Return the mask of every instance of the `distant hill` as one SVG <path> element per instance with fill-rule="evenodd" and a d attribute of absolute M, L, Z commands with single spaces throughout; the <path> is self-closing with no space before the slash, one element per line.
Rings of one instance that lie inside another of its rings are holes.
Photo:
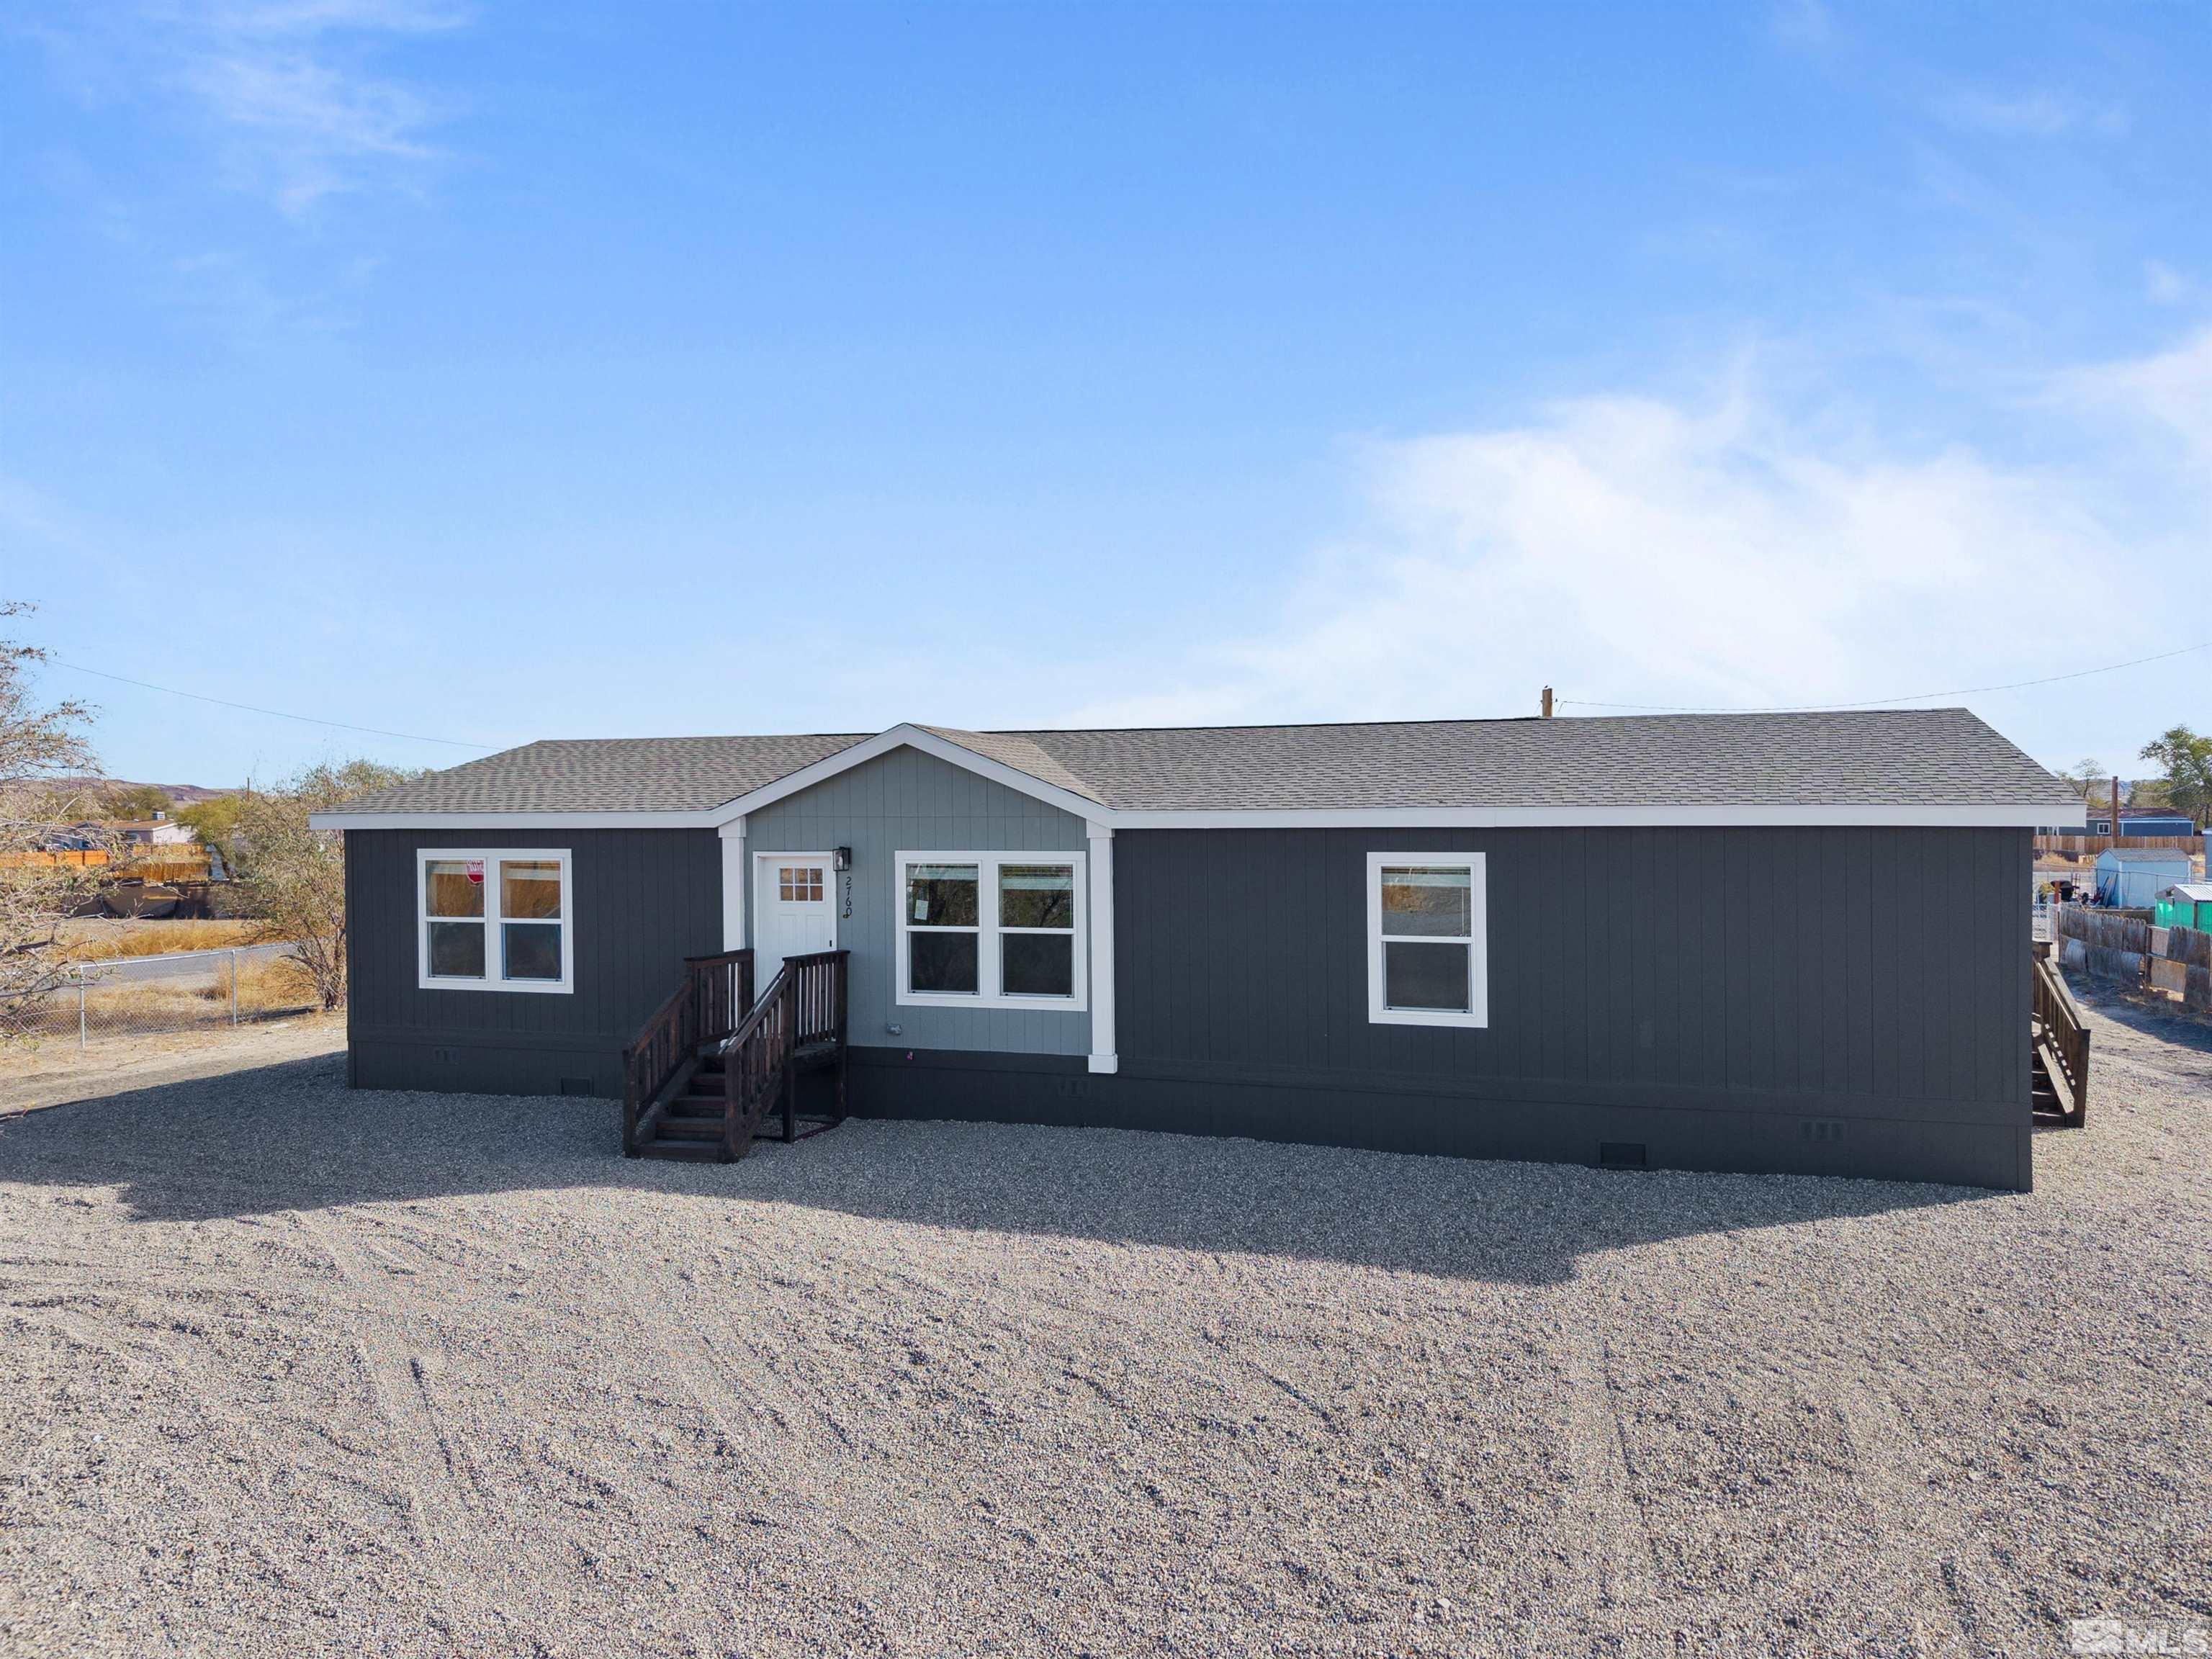
<path fill-rule="evenodd" d="M 125 790 L 149 787 L 160 790 L 179 806 L 190 805 L 234 792 L 233 787 L 213 787 L 192 785 L 159 783 L 145 785 L 135 781 L 101 777 L 76 777 L 54 780 L 54 787 L 70 790 Z"/>

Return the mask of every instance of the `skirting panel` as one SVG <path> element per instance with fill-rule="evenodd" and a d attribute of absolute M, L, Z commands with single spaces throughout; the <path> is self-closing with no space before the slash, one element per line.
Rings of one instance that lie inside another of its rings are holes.
<path fill-rule="evenodd" d="M 850 1098 L 856 1115 L 1014 1122 L 1228 1136 L 1420 1154 L 1733 1172 L 1842 1176 L 2027 1190 L 2032 1180 L 2032 1133 L 2024 1108 L 2016 1125 L 1970 1121 L 1987 1108 L 1968 1106 L 1953 1118 L 1923 1103 L 1866 1102 L 1849 1118 L 1704 1102 L 1697 1108 L 1511 1099 L 1178 1078 L 1159 1074 L 1090 1075 L 1081 1057 L 1024 1056 L 855 1048 Z"/>
<path fill-rule="evenodd" d="M 465 1039 L 399 1042 L 355 1039 L 349 1046 L 349 1083 L 356 1088 L 518 1095 L 587 1095 L 619 1099 L 623 1092 L 620 1043 L 591 1047 L 568 1039 L 556 1046 L 489 1042 L 472 1033 Z"/>

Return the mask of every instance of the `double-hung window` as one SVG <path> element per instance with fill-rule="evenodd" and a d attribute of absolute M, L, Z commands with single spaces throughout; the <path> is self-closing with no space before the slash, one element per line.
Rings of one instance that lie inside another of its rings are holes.
<path fill-rule="evenodd" d="M 418 853 L 418 963 L 420 988 L 565 993 L 573 990 L 573 926 L 570 854 L 565 849 L 424 849 Z"/>
<path fill-rule="evenodd" d="M 1085 1006 L 1085 855 L 1059 853 L 915 853 L 897 854 L 897 1001 L 903 1005 L 1081 1009 Z"/>
<path fill-rule="evenodd" d="M 1369 1016 L 1371 1023 L 1480 1027 L 1487 1024 L 1486 878 L 1483 854 L 1401 854 L 1370 853 L 1366 872 L 1369 961 Z"/>

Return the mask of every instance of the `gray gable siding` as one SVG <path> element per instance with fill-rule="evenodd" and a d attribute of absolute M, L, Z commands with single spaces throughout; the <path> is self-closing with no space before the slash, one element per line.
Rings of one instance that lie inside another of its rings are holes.
<path fill-rule="evenodd" d="M 1087 851 L 1087 828 L 1083 819 L 917 750 L 901 747 L 753 813 L 747 821 L 747 859 L 763 852 L 822 852 L 843 845 L 853 848 L 850 916 L 838 916 L 839 943 L 851 951 L 848 1026 L 854 1043 L 886 1048 L 1056 1054 L 1085 1054 L 1091 1040 L 1088 1012 L 902 1006 L 896 1003 L 895 858 L 901 851 Z"/>

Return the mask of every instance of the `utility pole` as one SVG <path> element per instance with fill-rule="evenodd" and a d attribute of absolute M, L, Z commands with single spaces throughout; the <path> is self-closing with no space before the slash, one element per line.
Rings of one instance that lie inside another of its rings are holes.
<path fill-rule="evenodd" d="M 1553 688 L 1547 685 L 1541 688 L 1540 714 L 1542 718 L 1549 719 L 1553 717 L 1553 705 L 1554 700 Z"/>

